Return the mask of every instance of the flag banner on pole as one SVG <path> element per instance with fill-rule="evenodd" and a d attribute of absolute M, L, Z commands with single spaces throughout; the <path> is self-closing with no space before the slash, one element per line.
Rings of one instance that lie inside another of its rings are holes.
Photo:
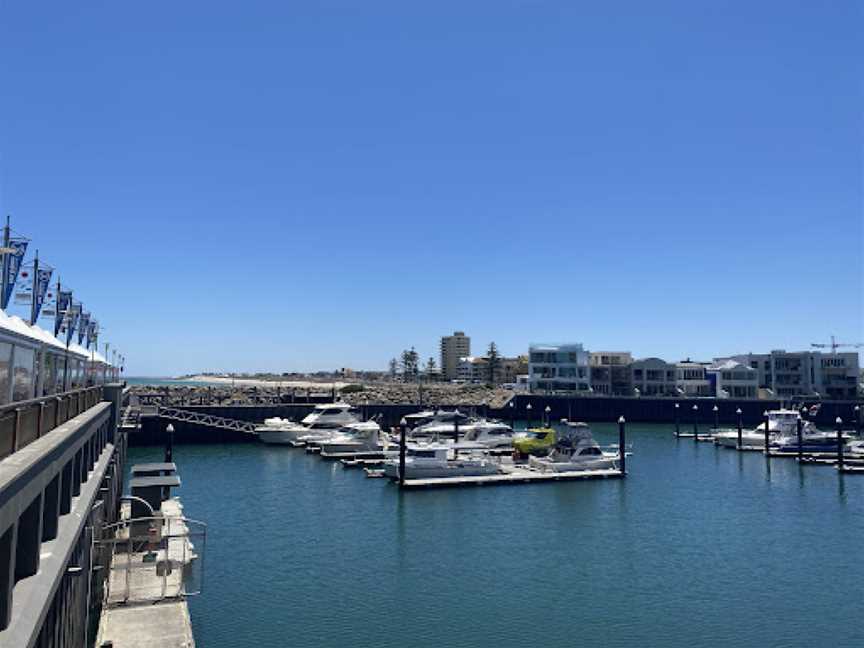
<path fill-rule="evenodd" d="M 53 295 L 53 291 L 49 290 L 53 267 L 40 265 L 34 274 L 35 263 L 32 262 L 23 266 L 20 271 L 19 278 L 14 294 L 14 304 L 30 306 L 31 310 L 30 315 L 31 325 L 35 323 L 38 318 L 43 307 L 49 297 L 49 292 Z M 36 288 L 34 297 L 34 283 Z"/>
<path fill-rule="evenodd" d="M 88 324 L 87 337 L 87 349 L 97 342 L 98 330 L 98 322 L 94 319 L 91 318 Z"/>
<path fill-rule="evenodd" d="M 82 310 L 82 304 L 73 304 L 69 307 L 66 319 L 67 321 L 67 328 L 66 332 L 67 336 L 67 345 L 70 343 L 77 327 Z"/>
<path fill-rule="evenodd" d="M 15 285 L 12 299 L 12 303 L 16 305 L 31 305 L 32 301 L 34 270 L 34 262 L 21 265 L 17 282 Z"/>
<path fill-rule="evenodd" d="M 38 319 L 47 295 L 49 291 L 50 283 L 53 272 L 53 268 L 47 266 L 43 267 L 39 267 L 34 279 L 36 292 L 35 292 L 33 304 L 33 312 L 31 316 L 31 325 L 34 325 Z"/>
<path fill-rule="evenodd" d="M 59 335 L 62 329 L 65 329 L 64 324 L 72 297 L 72 290 L 64 290 L 61 288 L 58 293 L 57 298 L 57 306 L 55 316 L 55 337 Z"/>
<path fill-rule="evenodd" d="M 56 286 L 50 283 L 45 294 L 45 295 L 40 313 L 40 318 L 53 320 L 56 316 L 57 300 Z"/>
<path fill-rule="evenodd" d="M 89 328 L 90 313 L 82 312 L 80 316 L 80 323 L 78 327 L 78 344 L 81 345 L 83 344 L 85 336 Z"/>
<path fill-rule="evenodd" d="M 29 240 L 17 237 L 10 240 L 9 246 L 12 251 L 6 254 L 9 259 L 3 263 L 8 263 L 7 285 L 2 287 L 2 309 L 6 309 L 12 296 L 18 276 L 27 248 Z"/>

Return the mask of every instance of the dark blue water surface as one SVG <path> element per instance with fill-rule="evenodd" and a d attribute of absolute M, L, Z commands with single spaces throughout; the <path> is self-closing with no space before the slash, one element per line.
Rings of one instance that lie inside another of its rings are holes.
<path fill-rule="evenodd" d="M 480 487 L 400 493 L 391 484 L 291 448 L 259 445 L 183 446 L 175 448 L 186 515 L 208 522 L 204 593 L 190 602 L 196 640 L 200 648 L 239 646 L 569 646 L 864 646 L 864 475 L 841 476 L 831 467 L 800 466 L 793 460 L 766 460 L 760 453 L 741 453 L 687 440 L 676 441 L 665 427 L 630 424 L 627 437 L 634 449 L 627 480 Z M 140 448 L 129 451 L 132 463 L 157 459 L 162 449 Z M 593 425 L 601 444 L 618 440 L 613 426 Z"/>

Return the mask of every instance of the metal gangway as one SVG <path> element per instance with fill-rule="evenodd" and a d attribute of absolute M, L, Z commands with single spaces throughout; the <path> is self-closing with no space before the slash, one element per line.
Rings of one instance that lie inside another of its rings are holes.
<path fill-rule="evenodd" d="M 254 423 L 187 410 L 177 408 L 159 407 L 157 414 L 160 418 L 199 425 L 214 427 L 220 429 L 241 432 L 251 434 L 255 433 L 256 424 Z"/>

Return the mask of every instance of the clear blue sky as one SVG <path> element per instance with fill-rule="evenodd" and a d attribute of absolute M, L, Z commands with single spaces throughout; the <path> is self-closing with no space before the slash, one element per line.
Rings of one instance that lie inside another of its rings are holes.
<path fill-rule="evenodd" d="M 437 352 L 438 337 L 461 328 L 473 337 L 475 352 L 494 339 L 505 354 L 525 352 L 530 341 L 582 341 L 589 349 L 620 349 L 673 359 L 807 346 L 830 336 L 862 342 L 862 15 L 859 2 L 767 2 L 350 2 L 0 2 L 0 204 L 106 326 L 106 338 L 126 350 L 131 374 L 166 374 L 203 369 L 269 370 L 385 367 L 388 359 L 413 344 L 424 357 Z"/>

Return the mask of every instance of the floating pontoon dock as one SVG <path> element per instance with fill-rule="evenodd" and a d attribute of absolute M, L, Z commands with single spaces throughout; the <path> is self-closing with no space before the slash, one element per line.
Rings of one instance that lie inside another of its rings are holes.
<path fill-rule="evenodd" d="M 515 467 L 508 469 L 506 473 L 491 475 L 468 476 L 416 479 L 405 479 L 401 486 L 405 488 L 423 488 L 456 486 L 516 484 L 597 479 L 623 478 L 626 474 L 618 469 L 611 469 L 553 472 L 542 472 L 527 468 Z"/>

